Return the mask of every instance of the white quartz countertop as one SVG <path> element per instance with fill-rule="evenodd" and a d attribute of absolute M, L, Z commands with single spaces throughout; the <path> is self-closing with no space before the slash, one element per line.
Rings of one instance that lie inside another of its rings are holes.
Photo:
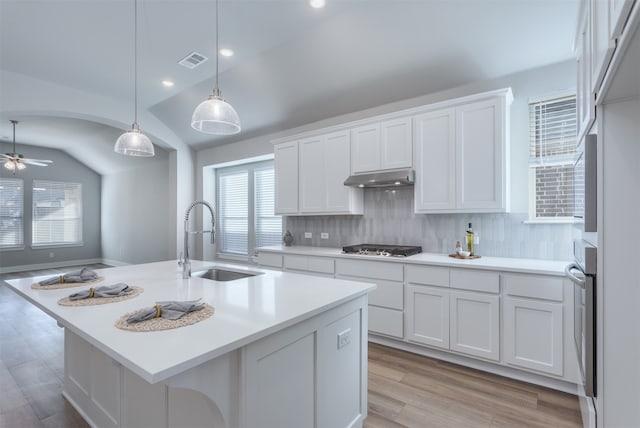
<path fill-rule="evenodd" d="M 538 274 L 565 276 L 564 268 L 570 261 L 558 261 L 531 259 L 495 257 L 483 257 L 476 259 L 458 259 L 450 257 L 446 254 L 428 253 L 422 253 L 406 257 L 389 257 L 373 255 L 343 254 L 341 248 L 297 246 L 280 246 L 258 247 L 259 251 L 289 254 L 351 259 L 356 260 L 375 260 L 383 262 L 413 264 L 435 265 L 445 267 L 468 268 Z"/>
<path fill-rule="evenodd" d="M 96 270 L 105 279 L 100 283 L 56 290 L 38 290 L 30 288 L 33 283 L 48 277 L 43 276 L 10 280 L 6 281 L 14 290 L 58 321 L 64 327 L 69 329 L 150 383 L 156 383 L 299 322 L 372 291 L 376 285 L 351 281 L 330 279 L 244 266 L 213 262 L 192 261 L 193 272 L 205 267 L 217 267 L 238 271 L 260 272 L 260 275 L 228 282 L 218 282 L 195 277 L 184 279 L 176 261 L 168 261 Z M 210 318 L 190 326 L 157 332 L 135 332 L 120 330 L 113 325 L 124 314 L 154 305 L 158 301 L 199 299 L 215 307 L 215 312 Z M 58 300 L 80 290 L 95 286 L 121 283 L 144 288 L 143 294 L 129 300 L 101 305 L 73 307 L 57 305 Z"/>

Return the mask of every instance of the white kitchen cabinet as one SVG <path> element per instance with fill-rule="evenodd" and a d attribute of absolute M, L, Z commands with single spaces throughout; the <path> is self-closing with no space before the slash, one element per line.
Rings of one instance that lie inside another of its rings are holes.
<path fill-rule="evenodd" d="M 503 280 L 505 295 L 503 305 L 503 312 L 504 316 L 503 329 L 504 359 L 508 364 L 554 375 L 560 376 L 564 375 L 564 337 L 563 282 L 562 278 L 512 274 L 503 274 Z"/>
<path fill-rule="evenodd" d="M 298 141 L 293 141 L 280 144 L 274 146 L 275 194 L 275 214 L 294 214 L 298 212 Z"/>
<path fill-rule="evenodd" d="M 622 34 L 628 16 L 635 0 L 607 0 L 608 9 L 607 13 L 609 21 L 608 27 L 609 31 L 609 40 L 615 40 Z"/>
<path fill-rule="evenodd" d="M 575 46 L 576 50 L 575 54 L 577 69 L 576 84 L 577 88 L 576 95 L 577 125 L 577 141 L 580 141 L 595 120 L 595 101 L 592 95 L 591 60 L 591 24 L 589 4 L 587 0 L 583 0 L 580 7 L 580 11 L 578 23 L 578 31 Z"/>
<path fill-rule="evenodd" d="M 509 108 L 512 98 L 510 89 L 498 93 L 494 93 L 483 99 L 479 97 L 476 101 L 425 113 L 414 118 L 414 128 L 416 157 L 415 162 L 416 181 L 415 186 L 415 212 L 420 213 L 468 212 L 504 212 L 509 210 L 509 178 L 508 174 L 509 148 Z"/>
<path fill-rule="evenodd" d="M 403 265 L 394 263 L 383 263 L 366 260 L 345 260 L 337 259 L 335 264 L 336 278 L 368 282 L 377 284 L 377 288 L 369 294 L 368 316 L 370 332 L 399 338 L 403 338 L 404 330 L 404 296 L 403 275 Z"/>
<path fill-rule="evenodd" d="M 419 285 L 406 285 L 405 321 L 406 329 L 405 336 L 407 340 L 449 350 L 449 290 L 444 288 Z"/>
<path fill-rule="evenodd" d="M 332 277 L 334 276 L 334 260 L 330 258 L 301 255 L 283 255 L 283 266 L 285 271 L 305 273 L 312 273 L 316 275 Z"/>
<path fill-rule="evenodd" d="M 500 297 L 496 295 L 458 291 L 452 291 L 450 297 L 450 349 L 455 351 L 496 361 L 500 361 Z"/>
<path fill-rule="evenodd" d="M 590 90 L 595 99 L 595 94 L 599 92 L 600 86 L 613 54 L 615 47 L 615 38 L 611 37 L 612 33 L 609 28 L 610 22 L 610 9 L 616 4 L 624 4 L 624 2 L 619 2 L 612 0 L 590 0 L 591 50 L 591 85 Z"/>
<path fill-rule="evenodd" d="M 378 122 L 357 127 L 351 130 L 352 145 L 351 172 L 353 174 L 412 167 L 412 137 L 411 118 L 400 118 Z"/>
<path fill-rule="evenodd" d="M 299 172 L 299 214 L 363 214 L 363 190 L 344 186 L 343 182 L 350 175 L 350 146 L 349 133 L 345 131 L 319 135 L 299 140 Z"/>

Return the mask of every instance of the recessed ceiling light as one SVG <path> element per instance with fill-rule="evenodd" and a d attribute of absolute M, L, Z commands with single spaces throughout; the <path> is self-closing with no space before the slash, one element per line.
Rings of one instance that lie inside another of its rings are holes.
<path fill-rule="evenodd" d="M 319 8 L 324 8 L 326 4 L 326 0 L 310 0 L 309 3 L 312 8 L 321 9 Z"/>
<path fill-rule="evenodd" d="M 174 82 L 170 80 L 162 80 L 162 85 L 168 88 L 169 88 L 174 86 Z"/>
<path fill-rule="evenodd" d="M 228 48 L 221 48 L 219 51 L 220 55 L 224 56 L 225 57 L 230 57 L 234 55 L 234 51 Z"/>

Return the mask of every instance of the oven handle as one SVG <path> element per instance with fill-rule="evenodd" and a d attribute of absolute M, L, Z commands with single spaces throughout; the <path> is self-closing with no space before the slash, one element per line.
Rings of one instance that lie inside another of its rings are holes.
<path fill-rule="evenodd" d="M 586 277 L 584 278 L 580 278 L 573 274 L 572 272 L 573 270 L 577 270 L 582 273 L 583 273 L 579 266 L 579 265 L 574 262 L 568 264 L 565 268 L 565 273 L 570 280 L 581 287 L 584 288 L 586 283 Z"/>

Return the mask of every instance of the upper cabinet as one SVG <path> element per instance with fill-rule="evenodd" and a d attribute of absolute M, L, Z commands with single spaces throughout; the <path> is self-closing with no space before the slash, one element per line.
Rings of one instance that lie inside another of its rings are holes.
<path fill-rule="evenodd" d="M 372 123 L 351 129 L 352 144 L 351 157 L 351 173 L 354 174 L 412 167 L 412 143 L 411 118 L 407 117 Z"/>
<path fill-rule="evenodd" d="M 275 192 L 275 210 L 276 214 L 294 214 L 298 212 L 298 141 L 279 144 L 274 147 Z"/>
<path fill-rule="evenodd" d="M 415 211 L 419 213 L 472 212 L 506 212 L 509 207 L 508 199 L 509 108 L 512 98 L 510 89 L 493 93 L 485 98 L 451 107 L 428 112 L 414 117 L 415 165 L 416 178 L 415 187 Z"/>
<path fill-rule="evenodd" d="M 277 144 L 274 146 L 275 166 L 275 213 L 289 215 L 336 214 L 362 214 L 363 210 L 362 190 L 344 186 L 343 182 L 350 175 L 350 136 L 348 131 L 340 131 Z"/>
<path fill-rule="evenodd" d="M 578 140 L 579 142 L 595 121 L 596 113 L 596 105 L 600 102 L 601 94 L 605 89 L 607 72 L 612 69 L 611 65 L 616 51 L 619 47 L 619 43 L 626 29 L 626 24 L 634 4 L 634 0 L 581 0 L 575 44 L 575 56 L 577 64 L 577 90 Z"/>

